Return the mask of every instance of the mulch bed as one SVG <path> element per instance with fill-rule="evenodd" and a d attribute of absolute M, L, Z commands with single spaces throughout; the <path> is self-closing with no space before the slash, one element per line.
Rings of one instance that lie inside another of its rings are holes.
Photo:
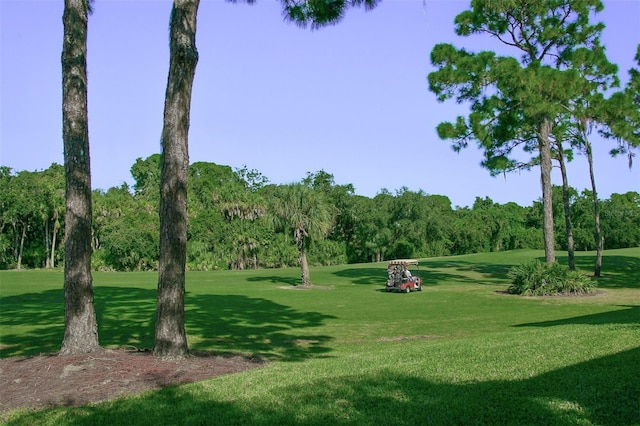
<path fill-rule="evenodd" d="M 194 353 L 186 359 L 177 361 L 164 361 L 154 357 L 150 351 L 131 351 L 120 349 L 116 350 L 102 350 L 90 354 L 61 356 L 57 355 L 44 355 L 32 357 L 16 357 L 0 359 L 0 422 L 9 411 L 21 408 L 27 408 L 37 410 L 51 407 L 66 406 L 79 406 L 164 387 L 170 385 L 194 382 L 222 375 L 243 371 L 264 365 L 264 360 L 235 356 L 226 356 L 204 353 Z"/>

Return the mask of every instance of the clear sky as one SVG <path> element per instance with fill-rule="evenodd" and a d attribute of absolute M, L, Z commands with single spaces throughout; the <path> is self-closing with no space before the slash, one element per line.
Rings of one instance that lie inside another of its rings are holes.
<path fill-rule="evenodd" d="M 320 169 L 333 174 L 337 184 L 353 184 L 357 194 L 372 197 L 384 187 L 393 192 L 401 187 L 449 196 L 454 206 L 471 205 L 477 195 L 502 203 L 514 201 L 526 207 L 541 196 L 538 170 L 493 178 L 479 166 L 482 154 L 473 146 L 457 154 L 434 131 L 438 123 L 466 113 L 467 108 L 452 101 L 440 104 L 428 89 L 427 74 L 433 70 L 428 57 L 435 43 L 447 42 L 474 51 L 499 48 L 495 41 L 486 37 L 457 37 L 452 29 L 454 16 L 468 7 L 469 1 L 385 0 L 374 11 L 351 9 L 340 24 L 313 31 L 284 22 L 277 0 L 258 0 L 256 5 L 233 4 L 220 0 L 202 0 L 198 17 L 197 45 L 200 55 L 193 92 L 189 146 L 190 162 L 203 161 L 258 170 L 275 184 L 295 182 Z M 96 0 L 89 21 L 88 59 L 89 121 L 93 189 L 106 189 L 133 181 L 129 171 L 135 160 L 160 152 L 160 139 L 168 63 L 168 28 L 171 0 Z M 62 0 L 0 0 L 0 164 L 18 171 L 47 169 L 53 162 L 63 163 L 61 96 Z M 640 0 L 609 0 L 597 18 L 607 25 L 602 37 L 610 60 L 619 65 L 620 80 L 625 84 L 640 37 Z M 640 163 L 628 170 L 626 158 L 611 159 L 608 154 L 614 142 L 594 140 L 596 177 L 600 198 L 629 191 L 640 191 Z M 586 158 L 578 156 L 569 168 L 570 185 L 580 190 L 590 187 Z M 558 172 L 554 172 L 554 184 L 561 184 Z"/>

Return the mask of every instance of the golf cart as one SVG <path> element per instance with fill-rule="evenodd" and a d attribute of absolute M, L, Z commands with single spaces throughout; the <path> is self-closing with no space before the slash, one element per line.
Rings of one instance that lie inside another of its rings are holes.
<path fill-rule="evenodd" d="M 388 274 L 388 277 L 385 288 L 387 292 L 402 292 L 409 293 L 412 291 L 422 291 L 422 278 L 415 276 L 409 271 L 409 266 L 418 266 L 418 261 L 414 259 L 397 259 L 389 261 L 387 270 Z"/>

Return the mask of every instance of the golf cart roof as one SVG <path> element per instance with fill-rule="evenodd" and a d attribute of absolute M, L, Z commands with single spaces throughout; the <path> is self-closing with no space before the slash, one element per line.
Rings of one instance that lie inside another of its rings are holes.
<path fill-rule="evenodd" d="M 400 265 L 418 265 L 418 261 L 415 259 L 397 259 L 393 260 L 389 260 L 389 266 Z"/>

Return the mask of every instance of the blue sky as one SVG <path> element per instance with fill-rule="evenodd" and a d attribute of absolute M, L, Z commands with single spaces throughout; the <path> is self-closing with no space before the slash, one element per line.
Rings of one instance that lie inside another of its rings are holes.
<path fill-rule="evenodd" d="M 493 178 L 479 166 L 482 154 L 473 146 L 457 154 L 434 131 L 438 123 L 466 113 L 467 107 L 450 102 L 440 104 L 428 89 L 427 74 L 433 70 L 428 57 L 434 44 L 446 42 L 475 51 L 500 48 L 487 37 L 457 37 L 452 29 L 454 16 L 468 7 L 469 1 L 384 0 L 374 11 L 349 10 L 341 24 L 313 31 L 284 22 L 276 0 L 258 0 L 256 5 L 233 4 L 218 0 L 202 0 L 198 17 L 197 45 L 200 55 L 193 92 L 189 148 L 191 162 L 203 161 L 258 170 L 273 183 L 291 183 L 322 169 L 334 175 L 337 184 L 353 183 L 357 194 L 372 197 L 384 187 L 393 192 L 402 187 L 448 196 L 454 206 L 471 205 L 477 195 L 502 203 L 513 201 L 526 206 L 540 198 L 539 170 Z M 129 171 L 136 159 L 160 152 L 163 104 L 168 68 L 168 28 L 171 0 L 96 0 L 89 22 L 88 62 L 89 82 L 89 122 L 93 188 L 104 189 L 133 181 Z M 62 0 L 0 0 L 0 164 L 18 170 L 45 170 L 52 162 L 63 163 L 63 146 L 61 136 L 61 92 Z M 602 37 L 610 60 L 619 65 L 620 79 L 626 83 L 640 37 L 640 0 L 610 0 L 597 18 L 607 25 Z M 594 140 L 596 177 L 600 196 L 640 190 L 640 163 L 630 171 L 625 158 L 608 157 L 614 142 Z M 569 168 L 570 185 L 580 190 L 590 187 L 586 158 L 578 156 Z M 554 172 L 554 184 L 560 184 L 559 173 Z"/>

